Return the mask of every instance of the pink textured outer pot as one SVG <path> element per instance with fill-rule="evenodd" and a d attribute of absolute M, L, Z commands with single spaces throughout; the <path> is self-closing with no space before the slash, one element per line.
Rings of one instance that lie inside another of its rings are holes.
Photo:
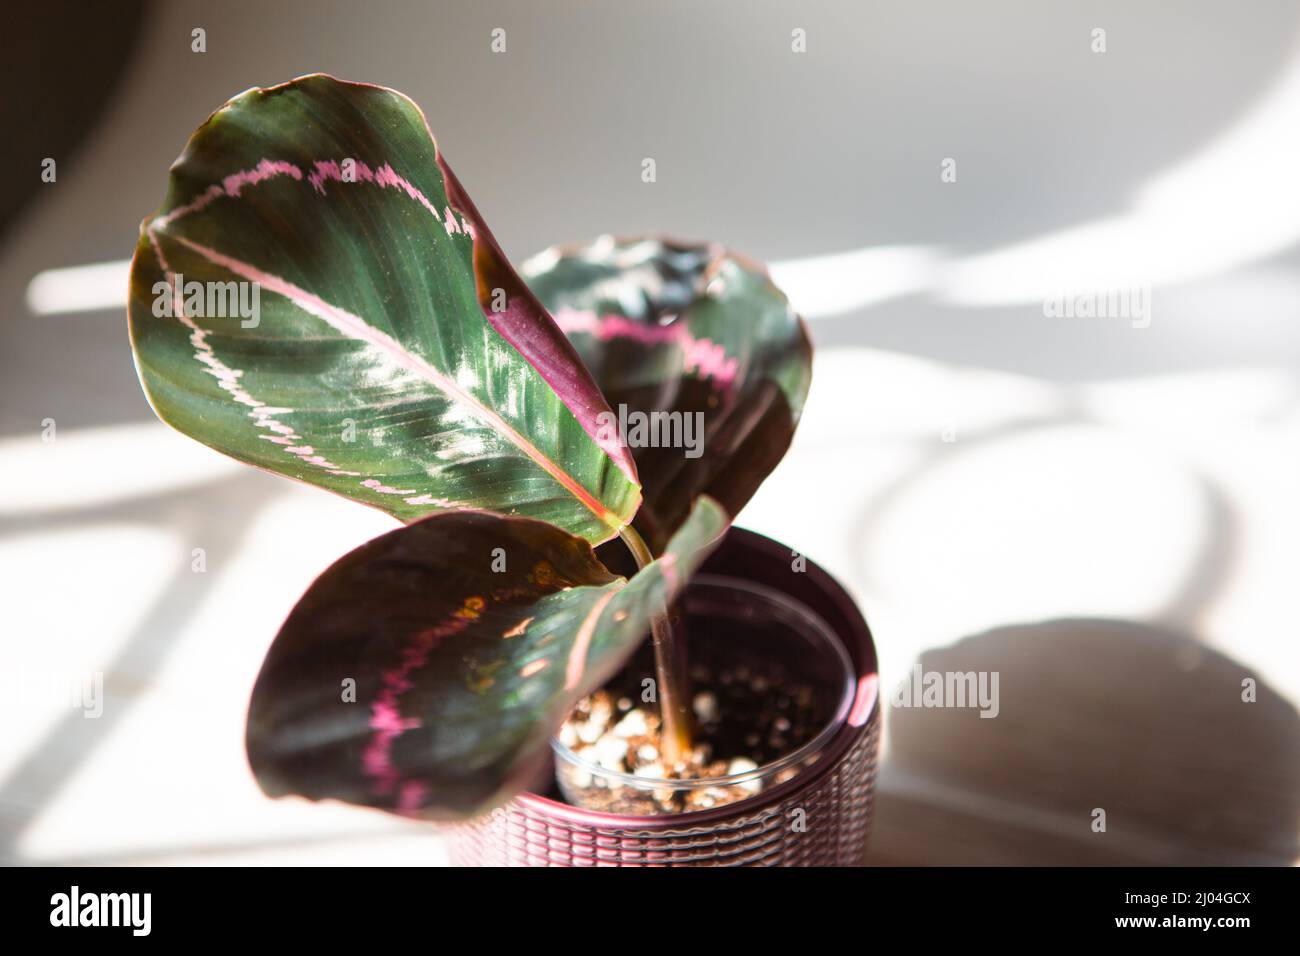
<path fill-rule="evenodd" d="M 867 625 L 846 591 L 825 572 L 809 561 L 804 572 L 792 572 L 790 549 L 755 533 L 734 527 L 701 571 L 753 580 L 789 595 L 821 616 L 843 642 L 857 673 L 857 694 L 847 721 L 815 764 L 794 778 L 750 798 L 711 810 L 659 816 L 626 816 L 581 809 L 535 793 L 524 793 L 503 807 L 450 831 L 452 862 L 458 865 L 491 866 L 840 866 L 860 864 L 871 822 L 880 724 L 876 652 Z"/>

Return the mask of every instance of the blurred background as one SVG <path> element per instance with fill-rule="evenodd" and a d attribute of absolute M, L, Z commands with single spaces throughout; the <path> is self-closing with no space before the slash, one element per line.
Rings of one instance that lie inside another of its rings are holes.
<path fill-rule="evenodd" d="M 838 576 L 859 600 L 877 639 L 887 697 L 914 669 L 999 672 L 1000 715 L 887 706 L 885 755 L 869 861 L 878 864 L 1291 864 L 1300 852 L 1300 625 L 1293 599 L 1300 575 L 1300 13 L 1293 2 L 706 2 L 141 2 L 24 4 L 7 15 L 0 240 L 0 859 L 8 863 L 442 863 L 446 852 L 432 829 L 363 810 L 263 798 L 244 763 L 243 716 L 253 679 L 278 624 L 313 576 L 346 550 L 391 526 L 383 515 L 229 461 L 158 424 L 142 397 L 130 358 L 124 308 L 126 266 L 141 220 L 161 203 L 168 167 L 195 126 L 233 94 L 316 70 L 399 88 L 417 101 L 485 219 L 516 262 L 549 245 L 614 231 L 718 240 L 766 262 L 809 322 L 818 353 L 811 399 L 793 450 L 738 521 L 793 546 Z M 1131 291 L 1141 311 L 1062 316 L 1061 301 Z M 642 159 L 656 160 L 656 182 L 641 181 Z M 493 29 L 505 30 L 506 52 L 491 52 Z"/>

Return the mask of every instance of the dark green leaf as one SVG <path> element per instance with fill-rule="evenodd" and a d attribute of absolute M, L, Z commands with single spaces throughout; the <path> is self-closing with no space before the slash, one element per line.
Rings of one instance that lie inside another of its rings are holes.
<path fill-rule="evenodd" d="M 730 520 L 716 502 L 703 497 L 660 557 L 629 580 L 610 576 L 585 542 L 540 521 L 469 512 L 439 514 L 377 538 L 336 562 L 306 592 L 277 635 L 254 689 L 248 724 L 248 752 L 256 777 L 268 794 L 328 798 L 436 819 L 460 819 L 494 807 L 530 783 L 546 757 L 549 737 L 578 699 L 605 683 L 647 635 L 652 614 L 662 610 L 711 550 Z"/>
<path fill-rule="evenodd" d="M 630 442 L 646 501 L 635 522 L 657 552 L 702 492 L 714 497 L 734 516 L 786 452 L 803 407 L 811 376 L 811 347 L 802 322 L 762 268 L 716 245 L 686 245 L 654 239 L 617 240 L 605 236 L 589 244 L 547 251 L 524 263 L 522 274 L 577 347 L 611 406 L 620 413 L 621 435 Z M 683 447 L 688 437 L 699 440 L 698 450 Z M 636 419 L 648 424 L 638 440 Z M 669 413 L 655 424 L 654 413 Z"/>
<path fill-rule="evenodd" d="M 596 418 L 607 405 L 561 332 L 514 273 L 444 162 L 417 106 L 394 91 L 314 75 L 274 88 L 249 90 L 222 107 L 199 128 L 172 169 L 167 198 L 158 214 L 144 222 L 132 269 L 129 319 L 140 378 L 158 415 L 171 425 L 229 455 L 375 506 L 408 521 L 445 508 L 476 508 L 543 519 L 596 543 L 611 538 L 636 512 L 640 495 L 630 457 L 614 443 L 598 441 Z"/>

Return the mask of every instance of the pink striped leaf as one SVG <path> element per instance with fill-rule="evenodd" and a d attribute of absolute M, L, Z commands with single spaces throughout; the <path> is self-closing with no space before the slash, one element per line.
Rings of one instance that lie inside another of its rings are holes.
<path fill-rule="evenodd" d="M 490 809 L 532 783 L 546 761 L 549 738 L 579 698 L 604 684 L 645 639 L 652 614 L 663 610 L 724 534 L 730 519 L 716 502 L 702 497 L 659 557 L 629 579 L 612 576 L 596 558 L 588 543 L 544 522 L 477 512 L 438 514 L 376 538 L 337 561 L 314 582 L 286 620 L 269 652 L 255 686 L 248 718 L 247 745 L 252 770 L 267 794 L 338 800 L 429 819 L 463 819 Z"/>
<path fill-rule="evenodd" d="M 612 538 L 635 514 L 641 493 L 627 449 L 600 432 L 597 420 L 608 405 L 570 343 L 511 267 L 447 166 L 416 104 L 394 91 L 313 74 L 274 88 L 249 90 L 224 105 L 197 130 L 172 169 L 164 206 L 144 223 L 132 267 L 129 316 L 137 367 L 148 398 L 162 420 L 230 456 L 377 507 L 407 522 L 448 509 L 477 509 L 542 519 L 594 543 Z"/>
<path fill-rule="evenodd" d="M 687 514 L 697 494 L 708 493 L 735 515 L 787 451 L 803 408 L 811 377 L 811 346 L 802 322 L 763 268 L 715 244 L 683 244 L 653 238 L 617 240 L 605 237 L 579 246 L 549 250 L 524 263 L 522 274 L 574 343 L 613 409 L 612 432 L 628 445 L 636 461 L 645 501 L 634 523 L 656 552 Z"/>

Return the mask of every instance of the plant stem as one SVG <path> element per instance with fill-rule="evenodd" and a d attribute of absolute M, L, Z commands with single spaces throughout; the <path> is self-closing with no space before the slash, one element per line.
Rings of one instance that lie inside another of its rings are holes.
<path fill-rule="evenodd" d="M 651 628 L 656 670 L 656 681 L 661 718 L 661 753 L 667 770 L 684 760 L 692 749 L 692 729 L 689 682 L 684 648 L 666 606 L 662 612 L 652 616 Z M 620 530 L 620 536 L 633 555 L 639 568 L 644 568 L 653 560 L 653 556 L 636 530 L 629 525 Z"/>

